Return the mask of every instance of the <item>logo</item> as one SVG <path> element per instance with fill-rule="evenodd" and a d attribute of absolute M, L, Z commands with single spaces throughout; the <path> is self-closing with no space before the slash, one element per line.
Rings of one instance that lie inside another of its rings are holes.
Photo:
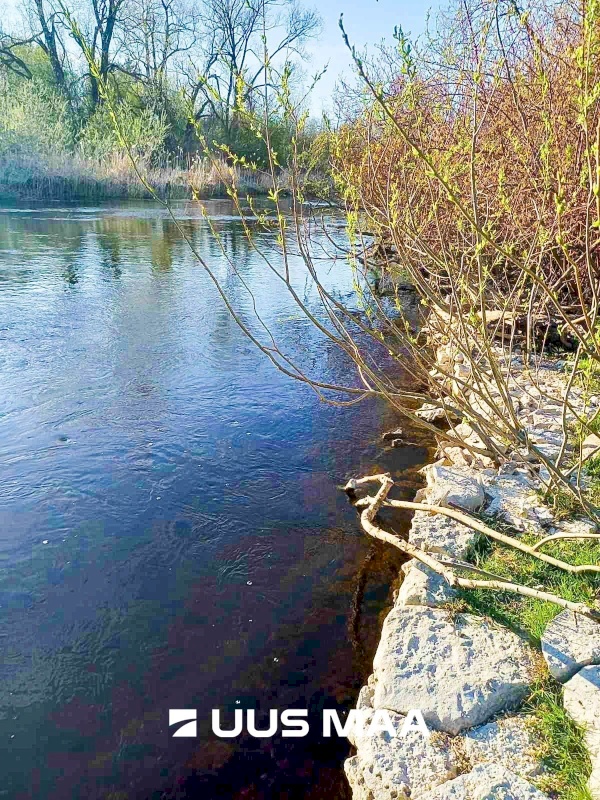
<path fill-rule="evenodd" d="M 196 709 L 169 709 L 169 727 L 180 725 L 173 733 L 173 737 L 183 737 L 192 738 L 197 736 L 197 713 Z"/>
<path fill-rule="evenodd" d="M 322 709 L 322 734 L 326 739 L 335 735 L 348 738 L 358 735 L 374 736 L 384 732 L 391 738 L 399 737 L 403 738 L 411 734 L 419 734 L 428 740 L 430 733 L 421 710 L 415 709 L 410 710 L 397 721 L 392 719 L 386 709 L 372 709 L 352 710 L 341 719 L 336 709 Z M 254 738 L 268 738 L 279 734 L 285 737 L 305 737 L 309 732 L 308 709 L 288 709 L 281 712 L 274 709 L 269 710 L 267 723 L 263 712 L 259 725 L 254 709 L 235 709 L 232 726 L 231 715 L 225 724 L 221 720 L 221 713 L 219 709 L 212 709 L 212 733 L 221 738 L 236 738 L 246 732 Z M 172 737 L 197 738 L 197 709 L 169 709 L 169 727 L 177 726 Z"/>

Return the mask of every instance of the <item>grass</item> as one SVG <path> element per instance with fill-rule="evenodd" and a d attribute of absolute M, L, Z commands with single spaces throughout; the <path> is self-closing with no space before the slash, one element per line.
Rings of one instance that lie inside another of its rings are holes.
<path fill-rule="evenodd" d="M 539 500 L 548 506 L 557 520 L 572 519 L 581 512 L 581 504 L 576 496 L 562 487 L 554 486 L 538 492 Z M 583 465 L 581 487 L 582 495 L 593 511 L 596 519 L 600 518 L 600 456 L 595 456 L 586 460 Z M 600 427 L 600 418 L 591 423 L 595 433 Z M 574 458 L 570 465 L 574 467 L 577 462 Z M 583 437 L 587 436 L 587 431 Z"/>
<path fill-rule="evenodd" d="M 590 759 L 586 748 L 582 729 L 576 725 L 565 711 L 562 704 L 562 689 L 559 683 L 546 674 L 541 674 L 534 685 L 532 692 L 523 709 L 532 716 L 532 727 L 540 744 L 535 754 L 546 768 L 547 772 L 533 781 L 539 789 L 562 800 L 592 800 L 587 786 L 587 782 L 591 769 Z"/>
<path fill-rule="evenodd" d="M 539 499 L 551 509 L 556 520 L 562 520 L 571 518 L 582 509 L 577 498 L 570 492 L 560 487 L 553 487 L 538 493 Z"/>
<path fill-rule="evenodd" d="M 591 394 L 600 394 L 600 366 L 596 360 L 584 355 L 579 358 L 576 380 L 576 384 L 584 389 Z M 573 361 L 572 358 L 567 361 Z"/>
<path fill-rule="evenodd" d="M 75 201 L 84 202 L 114 199 L 133 199 L 149 197 L 125 154 L 115 154 L 102 162 L 77 156 L 72 157 L 60 156 L 42 161 L 32 156 L 11 157 L 0 159 L 0 199 L 47 201 Z M 222 176 L 235 180 L 241 194 L 266 194 L 271 186 L 271 182 L 258 173 L 249 169 L 233 168 L 223 164 L 220 169 L 210 163 L 200 161 L 181 166 L 169 164 L 146 167 L 140 162 L 142 171 L 160 196 L 167 199 L 186 199 L 192 196 L 192 185 L 201 197 L 226 196 L 228 186 L 224 182 Z"/>
<path fill-rule="evenodd" d="M 592 574 L 571 575 L 544 562 L 498 543 L 489 544 L 489 539 L 479 543 L 470 555 L 470 560 L 483 569 L 511 581 L 534 587 L 542 587 L 572 601 L 594 604 L 596 593 L 600 588 L 600 576 Z M 463 590 L 460 596 L 471 608 L 525 635 L 538 647 L 545 625 L 557 614 L 557 608 L 554 604 L 506 593 L 483 590 Z M 600 543 L 596 540 L 573 540 L 555 542 L 545 546 L 543 552 L 575 565 L 587 563 L 600 563 Z M 484 523 L 532 545 L 538 539 L 530 534 L 519 534 L 494 519 L 486 518 Z"/>
<path fill-rule="evenodd" d="M 532 716 L 532 725 L 541 744 L 537 755 L 548 771 L 534 781 L 541 790 L 561 800 L 592 800 L 586 785 L 591 766 L 581 730 L 566 713 L 562 704 L 562 687 L 549 674 L 540 656 L 538 674 L 523 710 Z M 501 544 L 481 537 L 469 555 L 469 559 L 483 569 L 515 582 L 534 587 L 543 587 L 568 599 L 593 605 L 600 582 L 598 575 L 571 575 Z M 477 590 L 460 590 L 458 602 L 463 610 L 481 614 L 506 626 L 526 637 L 539 649 L 541 637 L 547 624 L 560 610 L 553 604 L 506 593 Z M 600 563 L 600 544 L 593 540 L 574 540 L 553 543 L 544 548 L 544 552 L 573 564 Z M 519 534 L 494 518 L 486 518 L 484 523 L 505 533 L 519 537 L 522 541 L 533 543 L 535 538 L 527 534 Z M 600 475 L 600 457 L 595 467 Z"/>

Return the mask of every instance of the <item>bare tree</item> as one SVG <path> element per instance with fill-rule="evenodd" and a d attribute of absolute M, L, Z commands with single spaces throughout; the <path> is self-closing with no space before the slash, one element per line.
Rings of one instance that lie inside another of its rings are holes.
<path fill-rule="evenodd" d="M 257 89 L 260 75 L 265 69 L 262 50 L 264 38 L 269 41 L 269 55 L 271 67 L 278 57 L 301 54 L 304 43 L 319 31 L 320 19 L 316 12 L 305 9 L 294 0 L 206 0 L 201 11 L 202 26 L 207 35 L 203 39 L 204 62 L 202 72 L 191 75 L 190 98 L 193 104 L 196 122 L 208 116 L 218 121 L 226 137 L 230 136 L 236 122 L 235 107 L 241 101 L 250 99 Z M 264 80 L 259 91 L 264 92 Z M 240 98 L 240 91 L 246 96 Z"/>
<path fill-rule="evenodd" d="M 125 5 L 125 0 L 91 0 L 92 12 L 92 22 L 89 29 L 87 45 L 98 66 L 99 74 L 104 82 L 115 67 L 112 58 L 112 46 L 115 29 Z M 94 107 L 100 102 L 99 81 L 94 72 L 90 71 L 89 75 L 91 103 Z"/>
<path fill-rule="evenodd" d="M 32 0 L 26 11 L 31 34 L 49 58 L 57 87 L 68 100 L 72 108 L 74 99 L 71 83 L 67 76 L 71 71 L 66 40 L 70 34 L 84 56 L 84 63 L 88 63 L 88 53 L 97 64 L 103 82 L 115 68 L 115 49 L 113 45 L 116 30 L 126 0 L 78 0 L 77 4 L 68 4 L 62 0 Z M 100 103 L 99 82 L 94 70 L 88 70 L 89 94 L 92 107 Z M 69 21 L 70 16 L 76 17 L 80 23 L 75 36 Z"/>
<path fill-rule="evenodd" d="M 150 97 L 159 110 L 166 108 L 169 86 L 176 84 L 182 54 L 188 52 L 194 47 L 198 31 L 199 13 L 192 3 L 185 0 L 128 0 L 122 15 L 122 23 L 117 35 L 123 60 L 119 68 L 144 84 Z"/>
<path fill-rule="evenodd" d="M 15 50 L 18 46 L 31 43 L 32 39 L 26 40 L 17 40 L 7 34 L 0 29 L 0 64 L 18 76 L 28 79 L 32 77 L 30 69 L 27 65 Z"/>
<path fill-rule="evenodd" d="M 60 6 L 53 4 L 52 0 L 32 0 L 26 10 L 31 36 L 30 41 L 34 41 L 40 46 L 47 56 L 51 65 L 56 87 L 67 100 L 71 111 L 73 107 L 73 95 L 71 82 L 68 78 L 70 71 L 64 39 L 67 32 L 63 22 Z"/>

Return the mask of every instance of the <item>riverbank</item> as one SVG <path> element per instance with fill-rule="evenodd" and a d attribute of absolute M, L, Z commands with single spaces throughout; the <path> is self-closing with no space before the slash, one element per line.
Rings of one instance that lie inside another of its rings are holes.
<path fill-rule="evenodd" d="M 382 733 L 371 736 L 356 730 L 353 739 L 357 751 L 344 765 L 355 800 L 470 800 L 499 796 L 522 800 L 587 800 L 600 797 L 600 666 L 600 628 L 591 620 L 538 599 L 500 592 L 451 588 L 441 576 L 414 559 L 403 566 L 404 579 L 384 626 L 368 683 L 362 688 L 357 705 L 370 720 L 379 708 L 391 711 L 399 723 L 411 709 L 420 708 L 433 733 L 427 742 L 418 731 L 401 740 Z M 507 459 L 500 468 L 465 447 L 446 446 L 441 432 L 437 460 L 423 469 L 426 487 L 417 494 L 416 501 L 461 510 L 519 542 L 533 544 L 550 535 L 593 532 L 597 528 L 589 519 L 561 517 L 544 502 L 542 488 L 543 467 L 538 463 Z M 445 516 L 416 511 L 411 524 L 409 543 L 439 557 L 470 563 L 487 576 L 530 585 L 542 584 L 569 600 L 595 607 L 597 582 L 582 575 L 567 574 L 481 535 L 470 527 Z M 547 359 L 537 371 L 533 382 L 519 355 L 504 359 L 513 406 L 530 437 L 549 458 L 557 457 L 563 437 L 564 362 Z M 545 545 L 544 552 L 576 564 L 600 563 L 598 545 L 591 539 Z M 451 431 L 466 444 L 482 444 L 473 429 L 465 420 Z M 438 355 L 448 372 L 463 368 L 462 360 L 441 347 Z"/>
<path fill-rule="evenodd" d="M 104 160 L 87 159 L 79 156 L 37 159 L 31 156 L 15 157 L 0 160 L 0 200 L 81 202 L 95 202 L 103 200 L 146 199 L 150 196 L 126 155 L 115 154 Z M 272 186 L 272 181 L 260 172 L 222 164 L 215 165 L 205 160 L 192 160 L 185 164 L 171 164 L 167 162 L 161 165 L 149 166 L 140 161 L 139 169 L 161 198 L 169 200 L 189 199 L 195 196 L 203 198 L 226 197 L 228 188 L 235 183 L 242 195 L 266 195 Z"/>
<path fill-rule="evenodd" d="M 55 201 L 84 203 L 110 200 L 148 199 L 152 197 L 145 187 L 127 156 L 123 154 L 114 154 L 103 160 L 87 159 L 80 156 L 37 159 L 31 156 L 0 158 L 0 201 L 50 202 Z M 232 187 L 236 187 L 240 196 L 268 196 L 273 190 L 273 178 L 268 172 L 205 159 L 189 158 L 180 163 L 176 160 L 152 166 L 141 160 L 137 164 L 143 177 L 163 200 L 208 199 L 227 199 Z M 304 195 L 310 200 L 330 202 L 334 194 L 333 183 L 330 176 L 312 172 L 302 175 Z M 288 175 L 283 169 L 278 178 L 283 195 L 288 194 Z"/>

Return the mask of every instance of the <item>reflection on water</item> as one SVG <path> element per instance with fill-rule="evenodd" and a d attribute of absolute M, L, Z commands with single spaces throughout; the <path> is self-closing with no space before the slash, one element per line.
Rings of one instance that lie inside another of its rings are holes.
<path fill-rule="evenodd" d="M 311 391 L 278 374 L 241 334 L 171 221 L 152 205 L 67 209 L 6 209 L 0 212 L 0 681 L 1 797 L 34 800 L 182 798 L 345 798 L 347 789 L 339 766 L 348 749 L 343 740 L 321 739 L 319 709 L 350 706 L 370 666 L 378 625 L 398 559 L 359 533 L 356 514 L 337 487 L 350 475 L 381 466 L 404 478 L 409 497 L 414 467 L 425 458 L 423 448 L 384 449 L 378 438 L 383 426 L 395 423 L 375 401 L 343 410 L 322 404 Z M 259 311 L 303 363 L 331 381 L 342 379 L 346 366 L 342 357 L 301 317 L 282 288 L 260 267 L 227 203 L 212 204 L 227 252 L 259 299 Z M 310 708 L 312 733 L 306 739 L 218 740 L 209 732 L 210 708 Z M 192 204 L 179 204 L 176 212 L 190 239 L 213 268 L 242 314 L 251 318 L 251 303 Z M 198 739 L 171 739 L 167 729 L 168 708 L 198 708 Z M 344 264 L 325 264 L 328 282 L 340 292 L 349 292 L 352 284 Z M 314 302 L 299 264 L 294 266 L 299 290 Z M 255 231 L 259 246 L 274 249 L 274 233 Z"/>

